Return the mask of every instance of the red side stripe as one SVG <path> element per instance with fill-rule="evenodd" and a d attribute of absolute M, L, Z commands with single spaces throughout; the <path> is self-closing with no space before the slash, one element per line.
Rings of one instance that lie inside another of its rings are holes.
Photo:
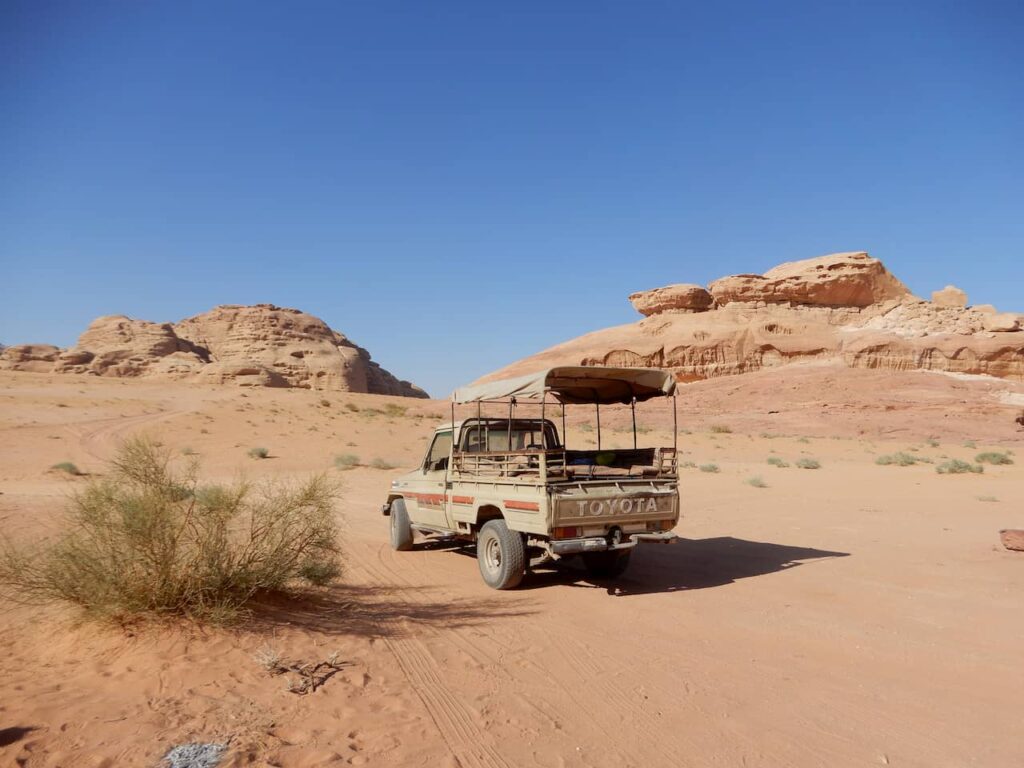
<path fill-rule="evenodd" d="M 510 500 L 505 500 L 504 503 L 508 509 L 512 509 L 528 511 L 539 511 L 539 504 L 535 502 L 526 502 Z"/>

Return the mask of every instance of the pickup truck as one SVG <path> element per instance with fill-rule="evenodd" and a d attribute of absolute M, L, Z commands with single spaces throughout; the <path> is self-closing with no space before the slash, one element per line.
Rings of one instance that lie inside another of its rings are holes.
<path fill-rule="evenodd" d="M 519 585 L 527 569 L 557 560 L 580 557 L 592 578 L 613 578 L 625 573 L 633 551 L 640 542 L 672 543 L 679 514 L 675 380 L 661 370 L 594 367 L 557 367 L 530 375 L 461 388 L 452 395 L 452 419 L 436 428 L 420 467 L 394 480 L 381 512 L 389 517 L 391 547 L 401 551 L 412 549 L 415 534 L 461 540 L 475 546 L 481 577 L 493 589 L 512 589 Z M 637 448 L 636 403 L 656 397 L 672 397 L 673 446 Z M 633 417 L 633 447 L 624 449 L 601 448 L 601 405 L 629 404 Z M 566 406 L 585 404 L 593 406 L 597 421 L 597 448 L 573 449 L 564 444 Z M 456 421 L 455 407 L 476 405 L 476 414 Z M 515 412 L 526 404 L 539 410 L 539 417 L 523 417 Z M 501 415 L 483 414 L 484 404 L 502 404 Z M 549 408 L 562 417 L 562 435 L 547 414 Z"/>

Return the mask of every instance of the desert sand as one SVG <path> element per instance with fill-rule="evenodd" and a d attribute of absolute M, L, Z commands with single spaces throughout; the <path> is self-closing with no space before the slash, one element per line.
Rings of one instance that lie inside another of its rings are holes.
<path fill-rule="evenodd" d="M 0 371 L 0 526 L 15 538 L 43 534 L 55 525 L 67 495 L 88 481 L 48 469 L 62 460 L 97 475 L 123 436 L 152 433 L 174 452 L 195 451 L 211 479 L 293 477 L 327 471 L 344 482 L 345 574 L 342 582 L 298 600 L 257 607 L 251 621 L 230 629 L 150 624 L 122 628 L 83 623 L 72 609 L 3 604 L 0 627 L 0 765 L 84 767 L 155 766 L 171 746 L 188 742 L 229 742 L 223 766 L 603 766 L 1014 766 L 1024 764 L 1024 700 L 1019 652 L 1024 642 L 1024 555 L 1000 548 L 998 529 L 1024 526 L 1024 436 L 1012 421 L 1024 405 L 1024 383 L 985 377 L 849 369 L 840 364 L 811 364 L 685 385 L 679 398 L 682 460 L 719 466 L 718 473 L 682 469 L 680 543 L 638 551 L 630 571 L 616 584 L 590 582 L 577 568 L 537 571 L 515 592 L 487 589 L 469 553 L 429 543 L 407 553 L 391 552 L 379 507 L 393 475 L 419 463 L 428 433 L 449 414 L 445 402 L 343 392 L 227 387 L 195 382 Z M 268 646 L 288 659 L 316 661 L 335 653 L 346 666 L 314 693 L 298 697 L 253 658 Z M 933 461 L 968 459 L 986 449 L 1016 450 L 1016 464 L 986 467 L 983 475 L 938 476 L 934 464 L 878 466 L 875 457 L 903 450 Z M 644 441 L 666 442 L 670 414 L 664 407 L 639 410 Z M 349 453 L 393 463 L 400 469 L 334 469 L 333 457 Z M 595 440 L 580 425 L 590 412 L 570 408 L 569 443 Z M 607 416 L 605 441 L 625 442 L 626 412 Z M 820 470 L 795 468 L 801 457 L 819 460 Z M 265 461 L 246 456 L 254 445 L 270 449 Z"/>

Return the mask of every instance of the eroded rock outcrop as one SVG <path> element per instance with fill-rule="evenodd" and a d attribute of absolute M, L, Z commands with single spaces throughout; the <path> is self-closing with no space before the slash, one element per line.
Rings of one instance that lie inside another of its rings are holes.
<path fill-rule="evenodd" d="M 714 298 L 704 287 L 693 284 L 677 284 L 646 291 L 638 292 L 630 295 L 629 300 L 637 311 L 646 316 L 668 312 L 699 312 L 709 310 L 714 303 Z"/>
<path fill-rule="evenodd" d="M 0 356 L 0 368 L 119 377 L 159 376 L 247 386 L 294 387 L 328 391 L 350 391 L 426 398 L 426 392 L 408 382 L 400 380 L 374 362 L 367 351 L 332 329 L 320 319 L 298 310 L 263 304 L 251 306 L 226 305 L 176 323 L 154 323 L 119 315 L 96 318 L 70 350 L 38 344 L 7 348 Z"/>
<path fill-rule="evenodd" d="M 900 300 L 911 295 L 905 285 L 889 273 L 881 262 L 864 252 L 848 252 L 782 264 L 761 275 L 735 275 L 722 278 L 711 283 L 708 289 L 719 305 L 735 302 L 745 302 L 835 307 L 865 307 L 889 300 Z"/>
<path fill-rule="evenodd" d="M 945 288 L 938 302 L 922 301 L 877 260 L 862 252 L 849 252 L 783 264 L 761 275 L 734 275 L 714 281 L 707 287 L 715 303 L 700 312 L 686 304 L 685 296 L 697 295 L 698 286 L 676 285 L 632 294 L 629 299 L 645 318 L 635 323 L 602 330 L 568 341 L 498 371 L 485 378 L 512 376 L 558 364 L 581 365 L 654 366 L 671 370 L 681 382 L 737 374 L 804 360 L 839 360 L 856 367 L 908 370 L 920 369 L 1024 378 L 1024 336 L 1021 315 L 997 312 L 993 306 L 969 308 L 957 303 L 961 299 Z"/>
<path fill-rule="evenodd" d="M 968 302 L 968 296 L 964 291 L 952 285 L 948 285 L 941 290 L 932 292 L 932 303 L 938 306 L 953 308 L 963 308 L 967 306 Z"/>

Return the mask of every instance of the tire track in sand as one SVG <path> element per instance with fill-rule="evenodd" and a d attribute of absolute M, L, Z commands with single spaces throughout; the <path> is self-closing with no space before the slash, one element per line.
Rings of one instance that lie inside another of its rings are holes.
<path fill-rule="evenodd" d="M 404 675 L 422 702 L 449 749 L 460 765 L 469 768 L 514 768 L 492 746 L 491 737 L 475 723 L 471 710 L 456 697 L 437 673 L 438 664 L 424 644 L 409 629 L 409 620 L 385 618 L 377 621 L 384 641 L 396 659 Z M 383 576 L 362 556 L 354 552 L 349 552 L 359 563 L 362 569 L 371 579 L 383 583 Z M 414 603 L 398 598 L 394 601 L 414 609 Z"/>
<path fill-rule="evenodd" d="M 84 451 L 94 458 L 105 461 L 110 456 L 110 446 L 116 438 L 131 430 L 170 419 L 191 412 L 188 408 L 134 416 L 99 420 L 68 425 L 64 428 L 76 438 Z"/>
<path fill-rule="evenodd" d="M 585 634 L 555 618 L 552 624 L 563 639 L 572 639 L 571 643 L 547 643 L 548 652 L 532 655 L 524 661 L 536 676 L 555 688 L 579 710 L 586 713 L 593 722 L 602 723 L 604 732 L 611 733 L 621 730 L 626 725 L 651 754 L 647 756 L 674 765 L 684 765 L 692 745 L 672 734 L 668 734 L 658 724 L 659 717 L 635 691 L 623 687 L 622 683 L 630 678 L 619 662 L 602 656 L 587 640 Z M 485 655 L 489 663 L 510 683 L 516 682 L 502 663 L 455 627 L 445 631 L 445 638 L 455 637 L 477 652 Z M 378 561 L 391 579 L 411 587 L 416 586 L 395 569 L 395 554 L 385 543 L 376 547 Z M 620 752 L 626 766 L 638 756 L 631 750 L 627 753 Z M 546 702 L 548 709 L 557 709 L 556 702 Z M 551 663 L 558 656 L 563 661 Z M 519 647 L 527 647 L 528 643 L 519 643 Z M 423 567 L 417 567 L 418 572 L 423 573 Z M 595 689 L 601 694 L 593 697 Z"/>

